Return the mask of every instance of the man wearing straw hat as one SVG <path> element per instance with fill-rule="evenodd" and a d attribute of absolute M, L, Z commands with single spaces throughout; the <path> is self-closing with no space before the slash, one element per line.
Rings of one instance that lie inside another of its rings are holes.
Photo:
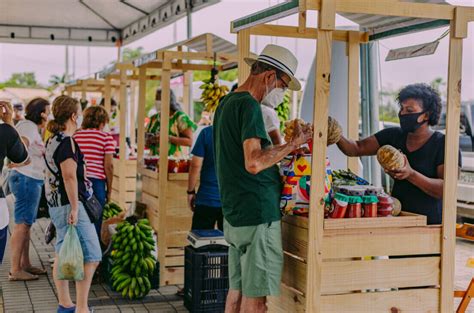
<path fill-rule="evenodd" d="M 311 127 L 297 127 L 289 143 L 273 147 L 265 129 L 260 103 L 273 92 L 280 92 L 287 89 L 298 90 L 302 87 L 294 75 L 297 67 L 297 59 L 288 49 L 274 45 L 267 45 L 257 60 L 248 58 L 244 60 L 251 66 L 251 74 L 244 83 L 222 100 L 215 113 L 214 130 L 216 168 L 221 196 L 224 219 L 224 231 L 226 240 L 230 244 L 229 253 L 229 277 L 230 287 L 225 312 L 266 312 L 266 296 L 278 296 L 280 292 L 280 285 L 283 260 L 279 203 L 281 190 L 281 181 L 276 163 L 310 139 L 312 135 Z"/>

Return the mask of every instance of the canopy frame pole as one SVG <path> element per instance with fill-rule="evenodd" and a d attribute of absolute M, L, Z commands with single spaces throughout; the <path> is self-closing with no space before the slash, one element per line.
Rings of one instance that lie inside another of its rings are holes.
<path fill-rule="evenodd" d="M 360 59 L 360 46 L 359 37 L 356 32 L 349 32 L 349 40 L 347 43 L 348 65 L 348 98 L 347 131 L 347 137 L 352 140 L 359 140 L 359 130 L 358 125 L 360 110 L 360 97 L 359 93 L 360 89 L 359 85 L 360 81 L 359 79 Z M 347 167 L 354 173 L 360 175 L 359 160 L 357 157 L 347 157 Z"/>
<path fill-rule="evenodd" d="M 119 137 L 119 178 L 120 176 L 119 185 L 119 193 L 118 197 L 119 199 L 119 203 L 122 207 L 126 207 L 126 192 L 124 192 L 126 189 L 126 165 L 127 155 L 126 136 L 127 138 L 126 129 L 126 123 L 128 107 L 127 100 L 127 70 L 120 67 L 119 70 L 120 75 L 119 100 L 120 113 L 119 128 L 121 133 Z"/>
<path fill-rule="evenodd" d="M 104 83 L 105 81 L 104 88 L 104 107 L 106 111 L 110 113 L 111 111 L 111 79 L 109 76 L 105 78 Z"/>
<path fill-rule="evenodd" d="M 467 38 L 467 20 L 462 18 L 458 20 L 458 14 L 463 14 L 461 8 L 456 8 L 455 17 L 450 26 L 448 77 L 447 87 L 448 93 L 447 97 L 446 120 L 445 155 L 443 198 L 443 229 L 441 263 L 441 291 L 440 312 L 452 312 L 454 304 L 454 276 L 455 265 L 454 260 L 455 254 L 457 190 L 458 170 L 459 131 L 461 107 L 462 56 L 463 38 Z"/>

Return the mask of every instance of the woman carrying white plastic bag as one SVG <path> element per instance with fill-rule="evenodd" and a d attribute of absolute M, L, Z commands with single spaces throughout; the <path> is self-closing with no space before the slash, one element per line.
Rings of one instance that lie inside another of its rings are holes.
<path fill-rule="evenodd" d="M 79 147 L 72 137 L 74 133 L 81 124 L 82 111 L 78 101 L 68 96 L 59 96 L 53 103 L 52 111 L 54 118 L 48 125 L 48 129 L 53 135 L 46 144 L 46 157 L 47 171 L 45 186 L 46 196 L 52 221 L 57 230 L 56 251 L 56 257 L 54 267 L 54 279 L 58 294 L 59 305 L 57 312 L 62 313 L 70 312 L 85 313 L 91 312 L 88 306 L 88 296 L 93 275 L 102 256 L 99 240 L 93 224 L 90 220 L 83 204 L 78 199 L 89 199 L 92 195 L 92 189 L 86 178 L 84 155 L 80 151 Z M 84 279 L 76 281 L 76 305 L 72 302 L 69 291 L 69 282 L 61 279 L 59 274 L 62 260 L 58 260 L 61 256 L 61 248 L 64 242 L 66 246 L 66 235 L 69 230 L 76 228 L 82 250 L 84 263 Z M 70 225 L 75 225 L 72 229 Z"/>

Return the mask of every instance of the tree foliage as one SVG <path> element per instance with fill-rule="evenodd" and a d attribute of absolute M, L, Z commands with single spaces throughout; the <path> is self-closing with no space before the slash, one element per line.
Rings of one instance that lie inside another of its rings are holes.
<path fill-rule="evenodd" d="M 52 86 L 66 83 L 66 74 L 61 74 L 63 75 L 51 75 L 49 80 L 49 84 L 52 85 Z"/>
<path fill-rule="evenodd" d="M 124 48 L 122 52 L 122 60 L 124 61 L 128 61 L 133 60 L 143 55 L 143 47 L 139 47 L 134 49 L 132 48 Z"/>
<path fill-rule="evenodd" d="M 26 87 L 30 88 L 41 87 L 36 80 L 35 73 L 33 72 L 24 72 L 20 73 L 13 73 L 10 78 L 6 81 L 2 83 L 0 83 L 0 88 L 11 87 Z"/>

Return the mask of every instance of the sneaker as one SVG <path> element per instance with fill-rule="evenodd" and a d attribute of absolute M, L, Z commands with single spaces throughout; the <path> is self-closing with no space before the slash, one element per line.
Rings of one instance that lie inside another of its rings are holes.
<path fill-rule="evenodd" d="M 62 306 L 63 305 L 58 305 L 57 313 L 74 313 L 76 308 L 76 306 L 75 305 L 71 307 L 67 308 Z"/>

